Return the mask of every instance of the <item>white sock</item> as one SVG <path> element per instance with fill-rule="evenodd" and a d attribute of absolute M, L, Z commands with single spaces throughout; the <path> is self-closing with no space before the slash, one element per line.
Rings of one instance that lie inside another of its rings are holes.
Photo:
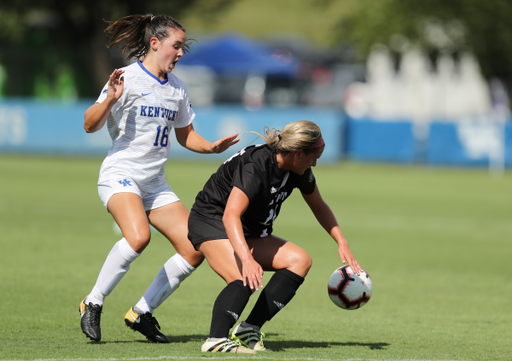
<path fill-rule="evenodd" d="M 144 313 L 148 312 L 152 313 L 159 306 L 179 287 L 180 283 L 188 277 L 195 269 L 179 254 L 174 254 L 164 265 L 159 272 L 156 277 L 139 302 L 135 305 L 134 310 L 139 313 Z"/>
<path fill-rule="evenodd" d="M 87 304 L 91 302 L 98 305 L 102 305 L 106 296 L 108 296 L 120 281 L 129 269 L 132 262 L 140 256 L 140 254 L 135 252 L 128 243 L 125 238 L 123 238 L 115 244 L 106 259 L 100 272 L 95 285 L 86 300 Z"/>

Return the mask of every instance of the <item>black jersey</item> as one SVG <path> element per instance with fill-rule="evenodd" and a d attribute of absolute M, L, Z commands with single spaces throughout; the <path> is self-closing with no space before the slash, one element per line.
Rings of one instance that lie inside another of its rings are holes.
<path fill-rule="evenodd" d="M 245 236 L 255 236 L 264 237 L 272 233 L 272 226 L 279 213 L 282 204 L 292 192 L 294 188 L 298 188 L 302 193 L 310 194 L 314 191 L 316 182 L 310 167 L 302 176 L 290 171 L 284 173 L 279 170 L 275 153 L 266 145 L 253 145 L 243 149 L 224 162 L 206 183 L 203 189 L 197 196 L 192 210 L 205 218 L 210 223 L 214 223 L 223 230 L 222 218 L 228 198 L 233 187 L 237 187 L 245 193 L 249 200 L 249 206 L 241 218 Z"/>

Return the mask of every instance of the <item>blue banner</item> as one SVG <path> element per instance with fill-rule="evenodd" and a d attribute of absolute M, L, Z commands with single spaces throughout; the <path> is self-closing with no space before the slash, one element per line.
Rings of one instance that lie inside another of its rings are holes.
<path fill-rule="evenodd" d="M 434 122 L 430 125 L 427 158 L 429 164 L 438 165 L 487 166 L 490 162 L 502 160 L 503 164 L 507 166 L 512 165 L 512 124 L 509 122 L 504 124 L 489 122 L 468 122 L 451 123 L 445 122 Z"/>
<path fill-rule="evenodd" d="M 326 144 L 322 162 L 336 162 L 346 158 L 353 160 L 404 163 L 423 163 L 435 165 L 487 166 L 492 162 L 512 166 L 512 122 L 501 124 L 489 120 L 452 122 L 448 121 L 433 121 L 422 128 L 415 127 L 413 122 L 407 120 L 379 121 L 369 118 L 355 120 L 348 118 L 340 110 L 302 107 L 263 107 L 252 111 L 241 106 L 215 105 L 217 106 L 195 108 L 196 116 L 194 127 L 203 137 L 211 141 L 236 133 L 240 134 L 240 142 L 224 154 L 204 155 L 194 153 L 180 146 L 175 139 L 174 132 L 171 133 L 172 148 L 170 154 L 170 159 L 195 159 L 223 161 L 235 152 L 248 145 L 263 143 L 252 131 L 262 134 L 265 126 L 282 129 L 286 123 L 298 120 L 310 120 L 320 124 Z M 0 152 L 76 155 L 94 155 L 105 156 L 111 145 L 111 140 L 106 127 L 93 134 L 87 134 L 83 128 L 84 113 L 94 100 L 69 103 L 57 102 L 42 102 L 19 99 L 0 100 Z"/>
<path fill-rule="evenodd" d="M 415 143 L 412 123 L 407 121 L 375 121 L 367 118 L 359 120 L 348 120 L 346 132 L 346 149 L 348 157 L 355 160 L 397 162 L 412 163 L 415 158 Z"/>
<path fill-rule="evenodd" d="M 54 102 L 43 102 L 13 99 L 0 101 L 0 152 L 61 154 L 70 155 L 106 155 L 112 141 L 105 126 L 97 133 L 87 134 L 83 128 L 84 112 L 95 100 L 70 103 Z M 211 106 L 213 107 L 195 108 L 196 117 L 193 123 L 197 132 L 210 141 L 214 141 L 222 137 L 240 132 L 240 142 L 234 147 L 223 154 L 205 155 L 194 153 L 180 146 L 172 131 L 171 138 L 172 143 L 170 158 L 181 159 L 214 159 L 223 160 L 242 148 L 250 144 L 260 144 L 264 142 L 249 130 L 262 134 L 265 126 L 281 129 L 286 123 L 298 120 L 309 120 L 317 123 L 321 128 L 327 145 L 321 161 L 334 162 L 341 159 L 343 148 L 342 140 L 344 123 L 342 114 L 338 110 L 294 107 L 295 108 L 274 108 L 266 107 L 255 110 L 249 110 L 242 106 Z"/>

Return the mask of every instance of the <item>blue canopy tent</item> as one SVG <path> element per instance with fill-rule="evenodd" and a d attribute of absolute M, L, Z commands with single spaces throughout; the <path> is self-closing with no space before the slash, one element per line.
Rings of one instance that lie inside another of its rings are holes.
<path fill-rule="evenodd" d="M 243 37 L 238 35 L 225 35 L 220 37 L 202 41 L 198 44 L 193 44 L 189 53 L 184 56 L 179 62 L 180 66 L 204 66 L 209 68 L 219 75 L 241 75 L 253 73 L 263 74 L 269 76 L 275 76 L 292 77 L 296 74 L 297 62 L 289 55 L 277 54 L 269 47 L 264 44 Z"/>

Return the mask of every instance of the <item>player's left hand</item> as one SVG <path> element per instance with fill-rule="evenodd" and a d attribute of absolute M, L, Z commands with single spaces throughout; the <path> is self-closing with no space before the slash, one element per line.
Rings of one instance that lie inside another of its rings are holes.
<path fill-rule="evenodd" d="M 354 257 L 347 242 L 345 241 L 340 243 L 338 250 L 339 255 L 341 260 L 343 264 L 348 263 L 355 274 L 359 275 L 362 270 L 357 261 Z"/>
<path fill-rule="evenodd" d="M 221 153 L 233 145 L 239 142 L 240 140 L 241 139 L 236 139 L 240 133 L 236 133 L 236 134 L 220 139 L 213 143 L 212 142 L 211 148 L 211 152 L 214 153 Z"/>

